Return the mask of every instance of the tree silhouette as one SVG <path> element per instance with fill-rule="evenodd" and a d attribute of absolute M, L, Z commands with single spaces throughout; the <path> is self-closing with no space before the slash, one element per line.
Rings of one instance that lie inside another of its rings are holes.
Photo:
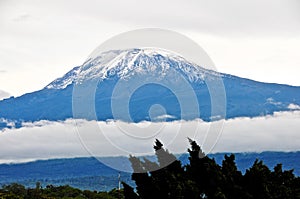
<path fill-rule="evenodd" d="M 8 185 L 4 185 L 0 191 L 0 198 L 20 198 L 24 199 L 57 198 L 87 198 L 91 199 L 102 198 L 114 199 L 118 198 L 133 199 L 214 199 L 300 199 L 300 178 L 295 176 L 292 170 L 283 170 L 282 165 L 278 163 L 271 171 L 261 160 L 256 160 L 250 168 L 246 170 L 245 174 L 238 170 L 234 155 L 225 155 L 221 165 L 218 165 L 215 160 L 210 158 L 204 154 L 200 146 L 194 141 L 188 138 L 190 145 L 188 150 L 189 156 L 189 163 L 184 165 L 172 154 L 168 150 L 164 149 L 163 144 L 158 140 L 155 141 L 154 148 L 157 160 L 152 162 L 146 158 L 141 159 L 133 156 L 128 157 L 133 168 L 132 180 L 134 180 L 136 185 L 136 189 L 123 182 L 122 183 L 124 188 L 120 190 L 114 189 L 109 192 L 101 192 L 77 189 L 67 185 L 58 187 L 51 185 L 42 188 L 40 183 L 37 183 L 35 188 L 26 188 L 22 185 L 14 183 Z"/>
<path fill-rule="evenodd" d="M 198 199 L 204 198 L 223 199 L 248 199 L 258 199 L 262 198 L 267 199 L 275 199 L 300 198 L 300 182 L 299 177 L 295 177 L 293 170 L 283 171 L 281 163 L 274 167 L 274 171 L 271 171 L 262 161 L 256 160 L 252 166 L 248 169 L 244 175 L 237 168 L 234 155 L 225 155 L 221 165 L 218 165 L 215 160 L 206 156 L 199 145 L 195 141 L 188 138 L 190 145 L 188 150 L 189 156 L 189 164 L 182 166 L 181 162 L 176 159 L 176 157 L 167 150 L 163 148 L 163 144 L 159 140 L 155 140 L 154 148 L 157 161 L 153 162 L 145 158 L 142 161 L 138 158 L 130 156 L 130 160 L 135 173 L 131 175 L 136 184 L 136 194 L 133 188 L 123 182 L 125 199 L 171 198 Z"/>

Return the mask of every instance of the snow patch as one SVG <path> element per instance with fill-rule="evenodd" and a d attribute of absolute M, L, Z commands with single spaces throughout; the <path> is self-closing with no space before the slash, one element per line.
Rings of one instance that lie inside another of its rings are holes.
<path fill-rule="evenodd" d="M 76 67 L 62 77 L 55 80 L 46 87 L 48 89 L 64 89 L 69 85 L 75 83 L 81 83 L 90 80 L 103 80 L 115 76 L 121 79 L 126 79 L 136 74 L 141 74 L 154 73 L 163 77 L 169 72 L 171 68 L 174 69 L 181 74 L 188 80 L 192 82 L 203 82 L 207 80 L 213 80 L 216 78 L 223 77 L 224 75 L 215 71 L 209 70 L 190 62 L 181 56 L 173 52 L 156 48 L 142 48 L 138 49 L 114 50 L 111 51 L 103 52 L 97 56 L 94 56 L 88 59 L 82 66 Z"/>
<path fill-rule="evenodd" d="M 289 104 L 287 108 L 291 110 L 300 110 L 300 105 L 296 104 Z"/>
<path fill-rule="evenodd" d="M 79 73 L 81 69 L 81 67 L 79 66 L 77 66 L 67 73 L 62 77 L 55 80 L 44 88 L 49 89 L 63 89 L 67 87 L 67 86 L 71 84 L 76 80 Z"/>
<path fill-rule="evenodd" d="M 278 102 L 272 98 L 267 98 L 267 100 L 266 100 L 268 104 L 276 105 L 277 106 L 282 104 L 282 102 Z"/>

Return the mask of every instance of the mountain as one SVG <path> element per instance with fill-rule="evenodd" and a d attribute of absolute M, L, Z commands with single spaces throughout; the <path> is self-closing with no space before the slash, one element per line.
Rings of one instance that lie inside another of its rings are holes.
<path fill-rule="evenodd" d="M 48 160 L 41 160 L 33 162 L 13 164 L 0 164 L 0 185 L 9 184 L 15 182 L 31 187 L 35 187 L 37 182 L 41 183 L 43 187 L 50 184 L 58 186 L 67 184 L 82 189 L 89 189 L 103 191 L 107 191 L 117 187 L 118 185 L 118 175 L 121 174 L 121 180 L 134 186 L 134 183 L 131 179 L 131 173 L 120 172 L 109 167 L 103 164 L 93 157 L 88 157 L 86 158 L 54 159 Z M 290 152 L 286 153 L 282 152 L 265 152 L 261 153 L 235 153 L 237 168 L 245 173 L 246 169 L 250 168 L 256 159 L 262 160 L 270 169 L 274 169 L 279 159 L 283 166 L 283 170 L 287 170 L 294 169 L 294 174 L 299 177 L 300 173 L 300 167 L 299 160 L 300 156 L 300 152 Z M 122 162 L 125 167 L 131 168 L 131 164 L 127 157 L 106 157 L 106 159 L 110 159 L 110 161 Z M 228 153 L 217 153 L 215 154 L 209 154 L 208 156 L 215 159 L 218 164 L 221 165 L 225 154 L 231 155 Z M 178 157 L 184 166 L 189 163 L 188 154 L 184 154 Z M 155 161 L 155 157 L 146 157 L 154 161 Z"/>
<path fill-rule="evenodd" d="M 55 121 L 76 118 L 95 119 L 92 114 L 96 114 L 96 119 L 105 121 L 111 119 L 137 122 L 145 120 L 159 121 L 163 119 L 167 121 L 183 119 L 188 120 L 200 118 L 206 121 L 211 121 L 223 115 L 220 107 L 213 107 L 212 92 L 218 96 L 219 91 L 214 91 L 214 84 L 219 81 L 223 83 L 226 95 L 224 107 L 226 112 L 225 118 L 246 117 L 252 117 L 271 114 L 277 111 L 288 111 L 300 108 L 300 87 L 259 82 L 213 71 L 197 65 L 176 54 L 159 49 L 148 48 L 140 49 L 114 50 L 105 52 L 90 58 L 80 66 L 74 68 L 62 77 L 55 80 L 41 90 L 14 98 L 14 97 L 0 101 L 0 128 L 9 127 L 20 127 L 23 121 L 29 121 L 50 120 Z M 196 101 L 192 101 L 193 96 Z M 84 110 L 93 110 L 88 112 Z"/>

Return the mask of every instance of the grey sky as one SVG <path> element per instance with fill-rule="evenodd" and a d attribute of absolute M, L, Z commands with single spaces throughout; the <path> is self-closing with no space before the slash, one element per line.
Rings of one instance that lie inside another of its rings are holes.
<path fill-rule="evenodd" d="M 188 36 L 199 44 L 211 57 L 219 71 L 253 79 L 261 81 L 282 83 L 300 86 L 299 75 L 300 60 L 299 56 L 300 48 L 300 2 L 296 0 L 268 0 L 264 1 L 254 0 L 240 1 L 236 0 L 222 1 L 200 1 L 196 0 L 185 2 L 177 0 L 171 1 L 144 1 L 130 0 L 126 1 L 106 0 L 69 1 L 47 0 L 43 1 L 29 0 L 25 1 L 3 0 L 0 3 L 0 71 L 7 71 L 4 73 L 0 72 L 0 88 L 14 95 L 18 95 L 42 88 L 55 79 L 74 67 L 83 63 L 88 56 L 98 45 L 117 34 L 139 28 L 146 28 L 153 27 L 173 30 Z"/>

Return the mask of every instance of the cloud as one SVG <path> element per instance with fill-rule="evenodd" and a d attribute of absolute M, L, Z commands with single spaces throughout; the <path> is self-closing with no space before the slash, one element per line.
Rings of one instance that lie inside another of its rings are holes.
<path fill-rule="evenodd" d="M 18 16 L 13 19 L 13 21 L 19 22 L 28 21 L 31 17 L 32 19 L 32 16 L 28 14 L 22 14 Z"/>
<path fill-rule="evenodd" d="M 300 109 L 300 105 L 294 104 L 289 104 L 288 108 L 292 110 L 299 110 Z"/>
<path fill-rule="evenodd" d="M 243 35 L 264 34 L 265 36 L 286 34 L 291 35 L 299 35 L 300 31 L 300 25 L 298 8 L 300 3 L 296 0 L 292 0 L 282 1 L 281 0 L 265 1 L 254 0 L 241 2 L 237 0 L 219 1 L 214 0 L 210 1 L 198 0 L 194 0 L 187 3 L 177 0 L 171 2 L 154 0 L 150 2 L 144 2 L 135 0 L 131 0 L 119 2 L 115 0 L 111 1 L 102 1 L 90 0 L 86 2 L 76 1 L 72 2 L 72 7 L 69 7 L 68 2 L 48 1 L 37 6 L 44 11 L 52 10 L 56 15 L 68 15 L 72 16 L 76 15 L 75 19 L 87 17 L 90 21 L 101 19 L 113 23 L 120 23 L 129 26 L 164 27 L 172 29 L 181 29 L 193 31 L 199 31 L 211 34 L 222 35 Z M 68 7 L 67 11 L 64 7 Z"/>
<path fill-rule="evenodd" d="M 4 27 L 0 30 L 0 66 L 5 66 L 9 71 L 5 76 L 0 78 L 0 85 L 6 85 L 2 89 L 8 90 L 16 96 L 41 89 L 56 78 L 61 76 L 73 67 L 82 64 L 95 47 L 111 37 L 123 32 L 139 28 L 153 27 L 174 30 L 191 38 L 203 47 L 211 57 L 217 66 L 222 72 L 266 82 L 284 83 L 298 86 L 299 62 L 299 38 L 300 32 L 299 1 L 295 0 L 239 1 L 234 0 L 224 1 L 199 1 L 193 0 L 188 3 L 177 0 L 171 2 L 154 0 L 147 2 L 132 0 L 119 2 L 115 0 L 109 1 L 94 0 L 82 1 L 72 1 L 71 8 L 68 1 L 48 1 L 38 2 L 31 0 L 24 2 L 12 1 L 1 1 L 0 12 L 0 27 Z M 17 23 L 13 20 L 26 20 L 26 23 Z"/>
<path fill-rule="evenodd" d="M 10 94 L 7 92 L 0 90 L 0 100 L 10 97 Z"/>
<path fill-rule="evenodd" d="M 161 122 L 153 123 L 149 122 L 131 123 L 126 123 L 118 121 L 98 122 L 94 121 L 76 120 L 71 119 L 59 122 L 41 121 L 33 123 L 24 123 L 22 128 L 18 129 L 6 129 L 0 133 L 0 147 L 1 145 L 0 158 L 1 162 L 14 162 L 27 161 L 37 159 L 42 159 L 66 157 L 92 156 L 117 156 L 121 155 L 128 156 L 129 154 L 138 155 L 153 154 L 152 144 L 156 137 L 160 139 L 171 152 L 178 153 L 182 153 L 186 152 L 188 146 L 187 136 L 196 139 L 198 143 L 204 146 L 204 150 L 207 152 L 213 144 L 216 144 L 211 152 L 250 152 L 273 151 L 299 151 L 300 136 L 299 132 L 300 126 L 300 111 L 284 112 L 276 113 L 271 116 L 251 118 L 239 118 L 209 123 L 200 120 L 190 121 Z M 216 125 L 222 126 L 223 130 L 218 140 L 215 139 L 210 143 L 209 137 L 217 138 L 218 132 L 214 132 Z"/>

